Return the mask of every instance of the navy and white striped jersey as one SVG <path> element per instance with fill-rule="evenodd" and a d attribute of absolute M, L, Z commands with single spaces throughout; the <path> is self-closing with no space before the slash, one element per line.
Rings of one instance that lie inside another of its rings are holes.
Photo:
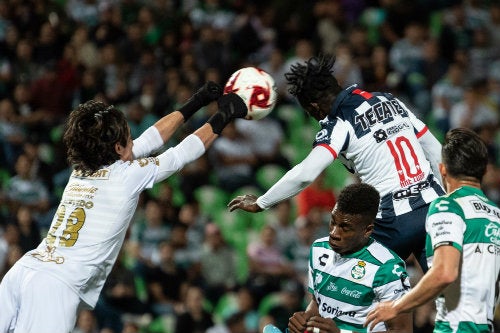
<path fill-rule="evenodd" d="M 321 129 L 315 136 L 314 147 L 321 146 L 329 150 L 335 159 L 339 159 L 349 171 L 358 175 L 362 182 L 370 184 L 378 190 L 381 196 L 381 202 L 377 219 L 406 213 L 429 203 L 445 192 L 432 172 L 431 165 L 418 139 L 429 130 L 402 102 L 389 93 L 376 92 L 372 93 L 364 91 L 354 85 L 339 93 L 329 115 L 320 122 Z"/>

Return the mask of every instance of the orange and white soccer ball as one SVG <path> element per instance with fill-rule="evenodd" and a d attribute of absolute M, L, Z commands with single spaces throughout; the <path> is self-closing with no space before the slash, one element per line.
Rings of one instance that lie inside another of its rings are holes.
<path fill-rule="evenodd" d="M 271 75 L 266 72 L 265 71 L 255 67 L 246 67 L 238 70 L 231 75 L 226 84 L 224 89 L 224 93 L 235 93 L 243 99 L 248 109 L 248 113 L 245 119 L 252 120 L 262 119 L 272 111 L 276 104 L 277 98 L 277 94 L 275 82 Z"/>

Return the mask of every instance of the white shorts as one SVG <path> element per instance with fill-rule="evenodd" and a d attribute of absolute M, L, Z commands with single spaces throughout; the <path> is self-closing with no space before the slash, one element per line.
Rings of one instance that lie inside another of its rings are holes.
<path fill-rule="evenodd" d="M 78 295 L 64 283 L 44 271 L 38 271 L 16 264 L 6 274 L 0 284 L 0 333 L 67 333 L 72 331 L 75 327 L 77 312 L 81 301 Z"/>

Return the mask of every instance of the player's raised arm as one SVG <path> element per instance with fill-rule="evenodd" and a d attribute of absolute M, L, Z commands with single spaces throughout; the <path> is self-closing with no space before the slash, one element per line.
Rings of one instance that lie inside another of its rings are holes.
<path fill-rule="evenodd" d="M 228 205 L 230 212 L 239 209 L 254 213 L 271 207 L 279 202 L 294 196 L 314 181 L 319 174 L 329 165 L 333 162 L 333 157 L 329 151 L 321 147 L 315 147 L 303 161 L 290 170 L 275 184 L 265 193 L 259 197 L 252 195 L 246 195 L 238 196 L 231 200 Z"/>
<path fill-rule="evenodd" d="M 218 99 L 222 94 L 222 88 L 215 82 L 209 81 L 202 86 L 186 103 L 177 110 L 164 116 L 148 129 L 138 138 L 134 140 L 133 155 L 136 158 L 146 156 L 158 149 L 166 142 L 167 142 L 179 127 L 184 123 L 196 112 L 201 108 Z"/>
<path fill-rule="evenodd" d="M 195 160 L 200 157 L 219 135 L 227 124 L 236 118 L 244 118 L 247 114 L 248 110 L 246 105 L 240 97 L 234 93 L 230 93 L 222 96 L 218 99 L 219 110 L 202 126 L 192 134 L 188 136 L 176 146 L 169 149 L 158 156 L 160 168 L 157 176 L 154 182 L 158 182 L 165 179 L 169 176 L 183 168 L 187 164 Z"/>

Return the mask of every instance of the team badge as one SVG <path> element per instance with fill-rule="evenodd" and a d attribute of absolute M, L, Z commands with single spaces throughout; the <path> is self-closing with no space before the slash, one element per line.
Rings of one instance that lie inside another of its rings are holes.
<path fill-rule="evenodd" d="M 362 279 L 365 275 L 366 271 L 365 269 L 366 263 L 363 261 L 358 261 L 357 265 L 354 266 L 351 270 L 351 275 L 354 279 L 358 280 Z"/>

